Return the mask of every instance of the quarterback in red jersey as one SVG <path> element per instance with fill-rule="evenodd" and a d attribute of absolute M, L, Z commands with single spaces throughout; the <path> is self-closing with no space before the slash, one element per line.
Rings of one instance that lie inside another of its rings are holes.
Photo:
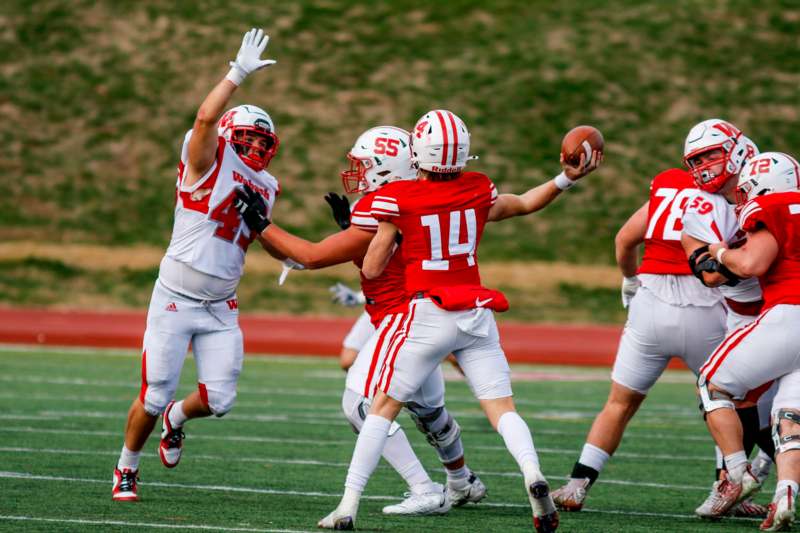
<path fill-rule="evenodd" d="M 758 488 L 758 483 L 752 474 L 742 444 L 742 426 L 734 411 L 734 400 L 755 399 L 776 379 L 777 389 L 772 408 L 773 433 L 776 449 L 778 480 L 774 497 L 761 530 L 779 531 L 789 527 L 794 520 L 796 497 L 800 480 L 800 327 L 800 239 L 800 167 L 794 158 L 783 153 L 767 152 L 751 159 L 740 174 L 737 189 L 744 204 L 739 215 L 740 226 L 747 234 L 747 242 L 740 248 L 728 249 L 725 242 L 712 244 L 708 249 L 714 259 L 735 275 L 743 278 L 757 276 L 763 290 L 764 304 L 762 312 L 754 322 L 731 333 L 706 361 L 701 370 L 698 387 L 709 430 L 725 456 L 728 475 L 718 489 L 720 496 L 717 510 L 720 515 Z"/>
<path fill-rule="evenodd" d="M 725 336 L 725 312 L 718 291 L 704 286 L 692 275 L 681 244 L 682 216 L 687 202 L 696 192 L 694 179 L 687 171 L 675 168 L 660 173 L 652 180 L 648 201 L 632 215 L 619 231 L 615 240 L 617 263 L 623 275 L 622 292 L 623 305 L 628 308 L 628 317 L 613 366 L 611 389 L 606 404 L 595 419 L 567 484 L 553 492 L 554 501 L 562 510 L 580 511 L 588 492 L 607 462 L 620 444 L 625 428 L 673 356 L 679 356 L 696 375 L 709 354 Z M 644 253 L 641 263 L 637 266 L 637 248 L 644 242 Z"/>
<path fill-rule="evenodd" d="M 380 126 L 366 131 L 357 139 L 349 153 L 350 168 L 341 174 L 346 192 L 365 193 L 351 208 L 345 199 L 330 196 L 326 198 L 334 209 L 334 215 L 343 230 L 315 244 L 290 234 L 271 223 L 260 233 L 261 240 L 309 268 L 314 269 L 352 261 L 360 268 L 366 248 L 377 230 L 378 224 L 370 212 L 376 197 L 389 182 L 414 178 L 417 173 L 411 162 L 409 132 L 392 126 Z M 409 485 L 409 497 L 399 504 L 385 507 L 384 514 L 445 514 L 451 506 L 480 501 L 487 493 L 481 480 L 466 466 L 460 427 L 444 406 L 444 379 L 439 367 L 426 381 L 420 392 L 405 404 L 417 426 L 436 450 L 447 474 L 447 487 L 432 482 L 414 453 L 402 428 L 396 424 L 392 425 L 384 456 Z M 357 433 L 361 428 L 391 341 L 405 320 L 407 305 L 404 288 L 404 269 L 397 255 L 377 279 L 362 278 L 365 307 L 374 328 L 348 370 L 342 405 L 345 416 Z"/>
<path fill-rule="evenodd" d="M 328 529 L 353 529 L 362 492 L 379 459 L 392 423 L 405 402 L 419 391 L 428 377 L 449 353 L 453 353 L 493 427 L 500 433 L 523 473 L 537 531 L 556 531 L 558 515 L 549 494 L 528 427 L 516 411 L 512 398 L 508 367 L 491 310 L 505 310 L 508 304 L 502 293 L 482 288 L 478 267 L 477 248 L 486 222 L 529 213 L 544 207 L 579 178 L 595 169 L 603 156 L 596 151 L 588 162 L 584 155 L 576 168 L 563 163 L 565 171 L 556 178 L 521 195 L 499 195 L 489 177 L 476 172 L 462 172 L 469 157 L 469 134 L 462 120 L 447 110 L 433 110 L 422 117 L 412 132 L 412 152 L 419 169 L 418 180 L 389 183 L 376 194 L 371 206 L 371 215 L 381 222 L 363 263 L 362 274 L 370 280 L 379 277 L 395 258 L 396 238 L 403 235 L 399 253 L 405 272 L 405 294 L 410 300 L 406 319 L 395 336 L 378 379 L 378 389 L 358 439 L 348 472 L 343 498 L 337 508 L 317 524 Z"/>

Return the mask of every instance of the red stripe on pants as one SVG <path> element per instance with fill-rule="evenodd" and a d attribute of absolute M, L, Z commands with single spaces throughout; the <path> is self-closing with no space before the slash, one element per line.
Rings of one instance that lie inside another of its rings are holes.
<path fill-rule="evenodd" d="M 209 409 L 210 410 L 208 398 L 208 394 L 206 386 L 202 383 L 198 383 L 198 387 L 200 398 L 205 407 Z"/>
<path fill-rule="evenodd" d="M 370 385 L 378 362 L 385 338 L 389 332 L 395 328 L 395 323 L 402 320 L 404 313 L 398 313 L 389 320 L 385 329 L 381 333 L 374 350 L 373 353 L 366 381 L 364 387 L 364 396 L 368 398 L 370 397 Z M 393 341 L 394 334 L 390 337 Z"/>
<path fill-rule="evenodd" d="M 745 328 L 740 336 L 726 348 L 724 353 L 717 360 L 706 376 L 706 380 L 709 381 L 715 373 L 721 364 L 734 348 L 739 345 L 744 338 L 751 333 L 760 322 L 766 314 L 766 313 Z"/>
<path fill-rule="evenodd" d="M 408 336 L 415 312 L 415 307 L 417 306 L 412 305 L 408 319 L 405 325 L 404 325 L 402 338 L 399 338 L 389 362 L 389 370 L 386 381 L 383 388 L 383 392 L 388 394 L 388 391 L 394 371 L 394 364 L 398 353 Z"/>
<path fill-rule="evenodd" d="M 142 357 L 142 366 L 141 364 L 142 372 L 142 378 L 140 392 L 139 396 L 140 402 L 144 405 L 147 388 L 146 367 L 146 350 L 144 350 Z"/>

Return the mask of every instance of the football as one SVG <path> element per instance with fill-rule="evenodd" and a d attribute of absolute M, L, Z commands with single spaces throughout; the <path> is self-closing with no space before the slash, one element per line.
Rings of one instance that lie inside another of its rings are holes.
<path fill-rule="evenodd" d="M 561 151 L 565 161 L 572 166 L 576 166 L 579 164 L 581 155 L 585 153 L 587 163 L 590 159 L 594 149 L 602 153 L 604 146 L 604 141 L 602 133 L 595 127 L 587 125 L 581 125 L 570 130 L 564 137 L 562 141 Z"/>

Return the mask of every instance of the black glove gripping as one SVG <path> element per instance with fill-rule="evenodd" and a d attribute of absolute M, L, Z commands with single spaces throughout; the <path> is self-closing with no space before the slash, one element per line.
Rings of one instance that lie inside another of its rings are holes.
<path fill-rule="evenodd" d="M 267 217 L 267 207 L 262 197 L 245 183 L 244 190 L 236 189 L 236 198 L 233 203 L 233 207 L 237 210 L 249 229 L 260 235 L 271 222 Z"/>
<path fill-rule="evenodd" d="M 709 252 L 709 246 L 705 245 L 695 250 L 689 257 L 688 262 L 693 274 L 706 286 L 702 273 L 706 272 L 711 273 L 719 273 L 728 280 L 723 284 L 730 287 L 735 286 L 740 282 L 740 278 L 723 265 L 713 258 Z"/>
<path fill-rule="evenodd" d="M 339 227 L 344 230 L 349 228 L 351 224 L 350 219 L 351 214 L 349 201 L 346 196 L 337 194 L 333 192 L 329 192 L 324 197 L 326 201 L 330 206 L 332 211 L 333 217 Z"/>

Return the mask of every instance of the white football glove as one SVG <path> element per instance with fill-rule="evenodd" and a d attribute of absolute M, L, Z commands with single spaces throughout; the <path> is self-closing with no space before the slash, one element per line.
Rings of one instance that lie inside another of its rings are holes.
<path fill-rule="evenodd" d="M 628 308 L 629 305 L 641 284 L 640 280 L 635 275 L 631 277 L 623 277 L 621 292 L 622 303 L 624 308 Z"/>
<path fill-rule="evenodd" d="M 351 289 L 347 286 L 339 282 L 338 281 L 335 285 L 330 287 L 328 291 L 332 293 L 332 299 L 334 302 L 347 307 L 353 307 L 365 304 L 366 300 L 363 292 L 357 292 Z"/>
<path fill-rule="evenodd" d="M 264 34 L 263 29 L 252 29 L 244 34 L 242 43 L 235 60 L 230 62 L 231 69 L 225 77 L 238 86 L 242 83 L 247 76 L 253 72 L 276 63 L 276 61 L 271 59 L 263 60 L 259 58 L 266 48 L 269 40 L 269 36 Z"/>
<path fill-rule="evenodd" d="M 305 266 L 289 258 L 282 261 L 282 271 L 278 281 L 278 285 L 281 286 L 283 285 L 288 275 L 291 270 L 304 270 Z"/>

